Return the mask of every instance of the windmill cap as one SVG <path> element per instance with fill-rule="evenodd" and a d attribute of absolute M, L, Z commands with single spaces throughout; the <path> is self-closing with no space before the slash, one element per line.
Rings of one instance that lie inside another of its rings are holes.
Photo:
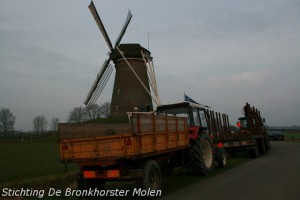
<path fill-rule="evenodd" d="M 125 57 L 128 58 L 138 58 L 143 59 L 141 52 L 142 50 L 144 54 L 149 56 L 151 59 L 151 52 L 146 49 L 139 44 L 121 44 L 117 47 L 123 52 Z M 112 56 L 112 60 L 115 61 L 121 59 L 122 59 L 122 57 L 117 49 L 115 48 L 111 56 Z"/>

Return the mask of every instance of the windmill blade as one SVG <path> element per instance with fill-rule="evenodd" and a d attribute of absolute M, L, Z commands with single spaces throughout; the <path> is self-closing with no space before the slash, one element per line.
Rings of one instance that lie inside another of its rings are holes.
<path fill-rule="evenodd" d="M 92 96 L 95 92 L 99 83 L 100 83 L 102 78 L 106 71 L 109 65 L 110 61 L 110 59 L 106 60 L 105 60 L 94 82 L 93 83 L 91 88 L 88 94 L 84 103 L 86 106 L 90 101 Z"/>
<path fill-rule="evenodd" d="M 112 44 L 106 31 L 102 22 L 94 5 L 92 1 L 91 2 L 89 6 L 88 6 L 100 30 L 107 44 L 111 51 L 113 51 L 113 49 Z"/>
<path fill-rule="evenodd" d="M 128 14 L 126 20 L 120 33 L 115 43 L 115 47 L 119 45 L 122 39 L 122 37 L 123 37 L 128 26 L 132 17 L 131 11 L 129 9 Z"/>
<path fill-rule="evenodd" d="M 95 104 L 95 103 L 99 97 L 103 90 L 105 86 L 108 81 L 111 74 L 114 68 L 112 65 L 109 65 L 106 69 L 96 88 L 96 89 L 92 95 L 90 100 L 87 105 L 89 106 L 90 105 Z"/>

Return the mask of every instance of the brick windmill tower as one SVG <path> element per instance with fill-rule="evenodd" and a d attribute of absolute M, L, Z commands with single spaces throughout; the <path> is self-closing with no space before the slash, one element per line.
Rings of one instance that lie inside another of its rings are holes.
<path fill-rule="evenodd" d="M 158 105 L 160 105 L 160 101 L 158 93 L 152 59 L 150 51 L 144 48 L 139 44 L 134 43 L 126 44 L 120 44 L 123 37 L 132 17 L 130 10 L 129 12 L 124 25 L 115 43 L 114 48 L 111 42 L 102 22 L 94 5 L 91 1 L 89 8 L 110 50 L 108 59 L 105 60 L 88 94 L 84 103 L 88 106 L 96 102 L 103 90 L 114 68 L 116 69 L 116 71 L 112 96 L 110 113 L 111 117 L 118 117 L 127 116 L 127 112 L 143 112 L 153 108 L 152 100 Z M 154 95 L 151 94 L 151 88 Z M 111 63 L 113 60 L 114 66 Z"/>

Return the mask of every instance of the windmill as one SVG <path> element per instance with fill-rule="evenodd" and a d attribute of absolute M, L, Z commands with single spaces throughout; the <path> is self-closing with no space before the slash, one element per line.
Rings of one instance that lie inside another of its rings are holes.
<path fill-rule="evenodd" d="M 108 58 L 104 62 L 88 94 L 84 103 L 88 106 L 96 102 L 103 90 L 114 68 L 116 69 L 115 77 L 110 110 L 111 117 L 127 116 L 127 112 L 141 112 L 146 111 L 153 107 L 152 100 L 158 105 L 160 105 L 160 100 L 158 95 L 153 63 L 153 59 L 149 50 L 146 49 L 139 44 L 134 43 L 126 44 L 120 44 L 123 37 L 132 17 L 130 10 L 129 9 L 128 14 L 122 29 L 113 47 L 108 35 L 96 9 L 92 1 L 89 6 L 88 6 L 110 50 Z M 150 85 L 154 95 L 151 94 Z M 113 60 L 114 66 L 111 63 Z"/>

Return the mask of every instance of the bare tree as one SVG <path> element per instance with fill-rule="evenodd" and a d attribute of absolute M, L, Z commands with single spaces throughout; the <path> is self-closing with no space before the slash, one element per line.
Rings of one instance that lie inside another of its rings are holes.
<path fill-rule="evenodd" d="M 108 118 L 110 114 L 110 104 L 109 102 L 105 102 L 100 106 L 96 104 L 92 104 L 84 108 L 82 107 L 74 107 L 70 113 L 69 114 L 68 122 L 73 123 L 79 123 L 87 120 L 101 118 Z"/>
<path fill-rule="evenodd" d="M 36 131 L 37 135 L 38 133 L 38 135 L 40 139 L 40 135 L 46 130 L 48 123 L 44 115 L 40 115 L 42 116 L 36 116 L 33 120 L 33 125 L 34 131 Z"/>
<path fill-rule="evenodd" d="M 11 111 L 7 108 L 1 108 L 0 113 L 0 131 L 3 131 L 6 135 L 9 131 L 10 132 L 14 131 L 14 126 L 16 119 L 16 118 Z"/>
<path fill-rule="evenodd" d="M 101 107 L 101 117 L 104 118 L 108 118 L 110 115 L 110 105 L 112 105 L 108 102 L 106 102 L 102 104 Z"/>
<path fill-rule="evenodd" d="M 58 128 L 59 118 L 55 117 L 53 119 L 52 117 L 51 124 L 51 130 L 57 132 Z"/>
<path fill-rule="evenodd" d="M 101 107 L 99 105 L 95 104 L 92 104 L 90 105 L 85 108 L 86 114 L 87 119 L 96 119 L 101 117 Z"/>
<path fill-rule="evenodd" d="M 86 110 L 84 108 L 80 107 L 74 107 L 76 108 L 72 108 L 74 109 L 70 112 L 68 121 L 72 123 L 79 123 L 85 121 L 87 117 L 86 116 Z"/>

